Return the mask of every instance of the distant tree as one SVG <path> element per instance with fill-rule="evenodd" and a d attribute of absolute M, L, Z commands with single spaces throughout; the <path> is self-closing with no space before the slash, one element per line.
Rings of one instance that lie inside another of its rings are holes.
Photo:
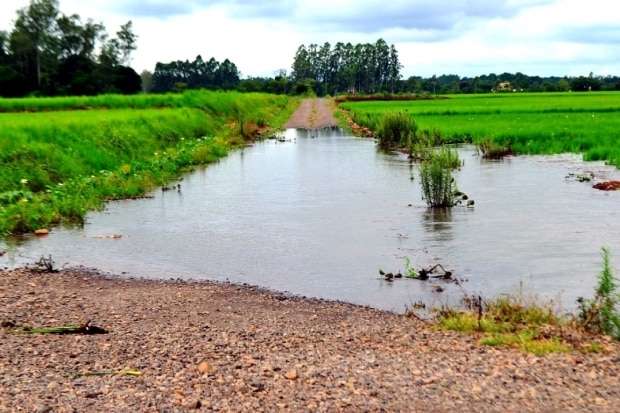
<path fill-rule="evenodd" d="M 138 36 L 133 32 L 133 23 L 130 19 L 126 24 L 122 25 L 117 33 L 117 40 L 118 48 L 120 56 L 120 62 L 124 65 L 130 64 L 131 60 L 131 55 L 137 48 L 136 44 Z"/>
<path fill-rule="evenodd" d="M 176 61 L 168 63 L 157 63 L 152 76 L 152 91 L 157 92 L 177 91 L 183 89 L 189 88 L 234 89 L 239 85 L 240 79 L 239 71 L 237 67 L 234 63 L 227 59 L 221 63 L 211 57 L 206 63 L 200 55 L 195 58 L 193 62 L 187 61 Z M 244 87 L 250 87 L 249 84 Z"/>
<path fill-rule="evenodd" d="M 596 78 L 591 74 L 587 77 L 582 76 L 575 78 L 571 80 L 571 89 L 575 91 L 596 91 L 601 89 L 601 84 L 600 80 Z"/>
<path fill-rule="evenodd" d="M 118 66 L 114 68 L 112 81 L 108 87 L 107 93 L 108 92 L 127 94 L 134 94 L 139 93 L 142 89 L 142 80 L 139 74 L 133 69 L 127 66 Z"/>
<path fill-rule="evenodd" d="M 57 26 L 60 35 L 58 41 L 59 53 L 61 58 L 66 58 L 72 56 L 81 56 L 92 60 L 93 54 L 97 43 L 103 35 L 105 29 L 102 24 L 94 23 L 89 20 L 86 24 L 82 24 L 79 15 L 66 16 L 62 15 L 57 20 Z"/>
<path fill-rule="evenodd" d="M 44 78 L 48 76 L 54 65 L 56 56 L 54 52 L 55 42 L 56 21 L 59 11 L 57 0 L 32 0 L 28 7 L 18 10 L 14 28 L 10 37 L 10 49 L 20 71 L 28 80 L 38 88 L 41 88 Z"/>
<path fill-rule="evenodd" d="M 215 74 L 216 82 L 218 87 L 225 89 L 233 89 L 238 85 L 239 81 L 239 72 L 237 66 L 229 60 L 225 59 L 219 66 Z"/>
<path fill-rule="evenodd" d="M 145 93 L 149 93 L 152 91 L 153 83 L 153 73 L 147 70 L 145 70 L 140 74 L 141 80 L 142 91 Z"/>
<path fill-rule="evenodd" d="M 399 85 L 401 66 L 396 48 L 387 44 L 383 39 L 379 39 L 373 44 L 346 44 L 339 42 L 332 48 L 330 43 L 325 43 L 321 46 L 314 44 L 299 46 L 295 55 L 292 66 L 292 79 L 299 84 L 309 85 L 306 81 L 312 81 L 314 91 L 318 94 L 333 94 L 351 91 L 356 91 L 368 93 L 397 90 Z"/>
<path fill-rule="evenodd" d="M 127 93 L 133 93 L 138 75 L 132 69 L 121 65 L 130 62 L 130 55 L 135 49 L 136 36 L 133 34 L 131 22 L 121 26 L 116 38 L 106 41 L 105 28 L 102 24 L 89 20 L 84 23 L 78 15 L 63 15 L 58 8 L 58 0 L 31 0 L 28 6 L 18 11 L 14 26 L 8 35 L 5 31 L 0 33 L 0 96 L 18 96 L 30 93 L 45 95 L 70 94 L 94 94 L 106 91 L 119 91 Z M 100 55 L 95 59 L 96 50 Z"/>
<path fill-rule="evenodd" d="M 390 50 L 389 58 L 389 62 L 387 68 L 387 83 L 389 87 L 390 92 L 394 93 L 396 90 L 398 82 L 401 77 L 400 71 L 401 73 L 402 66 L 399 60 L 399 56 L 397 51 L 394 45 L 391 45 Z"/>

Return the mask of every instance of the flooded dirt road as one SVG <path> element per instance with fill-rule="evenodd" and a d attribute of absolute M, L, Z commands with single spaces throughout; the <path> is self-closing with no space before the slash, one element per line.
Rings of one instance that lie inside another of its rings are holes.
<path fill-rule="evenodd" d="M 290 130 L 287 142 L 267 141 L 229 155 L 220 162 L 187 176 L 181 184 L 181 191 L 153 192 L 153 199 L 110 203 L 105 211 L 89 214 L 84 228 L 55 228 L 47 238 L 30 238 L 0 246 L 7 254 L 0 258 L 0 266 L 18 266 L 50 253 L 59 265 L 85 265 L 118 274 L 164 279 L 172 277 L 241 282 L 307 296 L 341 300 L 399 312 L 419 300 L 435 306 L 462 297 L 461 289 L 451 284 L 442 286 L 446 291 L 436 292 L 435 283 L 401 280 L 389 283 L 379 279 L 378 270 L 402 271 L 406 257 L 417 267 L 440 263 L 467 281 L 462 285 L 468 292 L 489 296 L 521 291 L 561 300 L 565 309 L 572 309 L 577 297 L 591 295 L 600 266 L 600 248 L 605 245 L 620 258 L 620 192 L 594 191 L 591 184 L 565 178 L 570 173 L 592 171 L 603 179 L 617 179 L 618 171 L 600 164 L 581 162 L 576 156 L 516 157 L 499 162 L 483 161 L 470 146 L 459 150 L 465 165 L 456 175 L 459 188 L 475 200 L 475 208 L 457 207 L 448 212 L 428 210 L 419 191 L 417 164 L 411 165 L 404 156 L 380 153 L 372 140 L 354 138 L 335 131 L 317 133 Z M 612 260 L 617 269 L 620 259 Z"/>

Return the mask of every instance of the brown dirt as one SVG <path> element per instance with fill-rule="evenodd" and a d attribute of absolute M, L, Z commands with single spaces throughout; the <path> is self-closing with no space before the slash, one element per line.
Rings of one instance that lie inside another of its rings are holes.
<path fill-rule="evenodd" d="M 57 274 L 38 274 L 25 270 L 0 272 L 0 321 L 14 321 L 19 325 L 51 326 L 88 320 L 111 331 L 106 335 L 86 336 L 18 335 L 0 328 L 0 411 L 72 412 L 77 411 L 188 411 L 194 409 L 232 411 L 486 411 L 616 411 L 620 401 L 620 352 L 614 343 L 606 354 L 562 354 L 541 358 L 511 350 L 499 350 L 479 345 L 475 337 L 437 331 L 420 321 L 354 305 L 291 297 L 250 287 L 207 282 L 199 283 L 163 282 L 107 278 L 81 270 L 64 271 Z M 141 377 L 111 376 L 78 376 L 86 372 L 117 371 L 127 368 L 141 370 Z"/>
<path fill-rule="evenodd" d="M 326 99 L 304 99 L 299 107 L 294 113 L 285 126 L 285 128 L 308 129 L 320 129 L 324 128 L 337 127 L 338 123 L 333 114 L 334 108 L 330 101 Z"/>
<path fill-rule="evenodd" d="M 620 190 L 620 181 L 606 181 L 608 182 L 603 182 L 593 185 L 593 188 L 598 189 L 604 191 L 611 191 Z"/>

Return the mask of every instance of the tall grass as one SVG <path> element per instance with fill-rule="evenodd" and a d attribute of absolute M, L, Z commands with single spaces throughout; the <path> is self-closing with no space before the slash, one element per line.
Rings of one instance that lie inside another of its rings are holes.
<path fill-rule="evenodd" d="M 423 161 L 420 167 L 420 180 L 423 197 L 429 207 L 452 207 L 455 203 L 455 199 L 454 194 L 457 190 L 455 180 L 452 174 L 452 170 L 456 164 L 460 165 L 460 161 L 457 154 L 455 158 L 453 153 L 448 149 L 444 149 L 432 153 L 429 159 Z"/>
<path fill-rule="evenodd" d="M 192 108 L 201 109 L 212 114 L 230 113 L 236 107 L 240 107 L 245 110 L 267 105 L 278 104 L 287 98 L 282 96 L 259 93 L 246 93 L 227 91 L 192 90 L 183 93 L 124 95 L 111 94 L 95 96 L 85 96 L 30 98 L 0 98 L 0 112 L 28 112 L 82 110 L 103 109 L 139 109 L 162 108 Z"/>
<path fill-rule="evenodd" d="M 376 134 L 379 140 L 379 144 L 384 148 L 405 147 L 410 147 L 416 137 L 417 129 L 417 125 L 414 119 L 406 113 L 400 112 L 394 113 L 387 113 L 380 120 Z"/>

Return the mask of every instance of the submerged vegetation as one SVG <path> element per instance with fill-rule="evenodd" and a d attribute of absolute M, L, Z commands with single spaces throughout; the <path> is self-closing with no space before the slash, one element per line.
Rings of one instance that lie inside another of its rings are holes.
<path fill-rule="evenodd" d="M 620 313 L 618 307 L 620 297 L 612 270 L 608 250 L 604 248 L 602 252 L 603 262 L 594 298 L 590 300 L 579 299 L 580 310 L 576 316 L 564 316 L 556 314 L 551 304 L 541 305 L 534 300 L 528 301 L 522 296 L 503 296 L 494 300 L 484 301 L 479 297 L 465 297 L 466 310 L 461 311 L 449 308 L 442 308 L 437 311 L 438 328 L 472 334 L 480 334 L 481 345 L 515 347 L 527 352 L 541 355 L 557 352 L 567 352 L 575 350 L 586 352 L 599 352 L 604 350 L 604 346 L 599 342 L 597 337 L 603 334 L 620 340 Z"/>
<path fill-rule="evenodd" d="M 452 96 L 448 99 L 434 99 L 407 101 L 344 102 L 340 106 L 349 111 L 356 124 L 377 131 L 381 120 L 387 113 L 403 112 L 414 118 L 419 128 L 419 135 L 439 135 L 443 143 L 460 143 L 469 142 L 485 146 L 491 158 L 499 153 L 534 154 L 550 154 L 568 152 L 583 154 L 585 160 L 604 160 L 620 168 L 620 93 L 615 92 L 579 93 L 464 95 Z"/>
<path fill-rule="evenodd" d="M 109 104 L 118 109 L 49 112 L 41 113 L 6 113 L 0 115 L 0 234 L 28 232 L 62 222 L 80 223 L 89 210 L 101 208 L 105 200 L 139 197 L 175 178 L 188 168 L 214 161 L 225 155 L 231 146 L 255 137 L 268 126 L 280 127 L 293 109 L 295 99 L 284 96 L 213 92 L 193 92 L 181 95 L 131 96 L 104 96 L 92 98 L 69 98 L 0 100 L 0 107 L 34 111 L 60 107 L 73 108 L 77 101 L 93 107 Z M 134 109 L 138 103 L 144 109 Z"/>

